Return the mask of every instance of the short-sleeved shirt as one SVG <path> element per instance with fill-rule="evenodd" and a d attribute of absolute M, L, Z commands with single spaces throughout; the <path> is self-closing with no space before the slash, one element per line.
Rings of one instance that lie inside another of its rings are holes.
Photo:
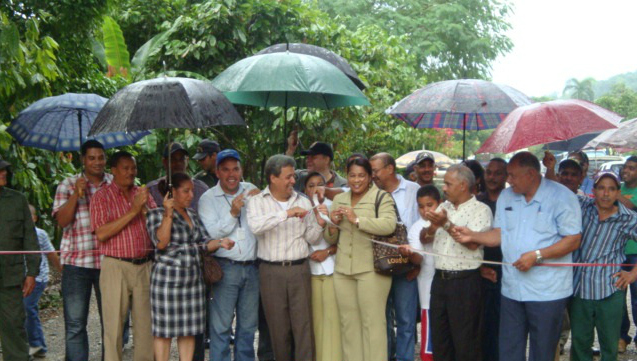
<path fill-rule="evenodd" d="M 35 227 L 39 245 L 41 251 L 55 251 L 53 246 L 47 233 L 42 229 Z M 47 256 L 48 255 L 42 252 L 41 257 L 40 270 L 38 275 L 36 278 L 36 282 L 45 283 L 49 281 L 49 266 Z"/>
<path fill-rule="evenodd" d="M 624 262 L 624 248 L 627 241 L 631 238 L 637 237 L 637 213 L 629 210 L 622 204 L 618 202 L 618 212 L 609 217 L 603 221 L 599 220 L 598 209 L 593 199 L 580 196 L 579 200 L 582 208 L 582 240 L 579 248 L 573 252 L 573 262 L 580 263 L 620 264 Z M 607 266 L 603 267 L 574 267 L 574 297 L 590 300 L 601 300 L 610 296 L 620 290 L 614 286 L 616 280 L 613 275 L 621 270 L 620 266 Z"/>
<path fill-rule="evenodd" d="M 435 256 L 435 268 L 440 270 L 451 271 L 469 270 L 476 269 L 482 264 L 478 261 L 483 261 L 483 247 L 479 247 L 475 250 L 471 250 L 453 239 L 449 233 L 442 228 L 438 228 L 434 236 L 433 249 L 435 253 L 442 255 L 448 255 L 470 259 L 476 261 L 469 261 L 439 256 Z M 451 202 L 446 201 L 437 208 L 436 212 L 446 211 L 448 220 L 454 225 L 466 227 L 475 232 L 484 232 L 490 230 L 492 225 L 493 219 L 492 213 L 488 206 L 476 200 L 475 196 L 471 196 L 471 198 L 456 207 Z"/>
<path fill-rule="evenodd" d="M 420 305 L 422 309 L 429 309 L 430 303 L 431 286 L 435 272 L 434 260 L 434 256 L 430 255 L 422 255 L 421 268 L 417 277 Z M 409 245 L 414 249 L 429 252 L 433 252 L 433 245 L 430 243 L 423 245 L 420 240 L 421 229 L 430 227 L 430 222 L 421 218 L 420 218 L 411 227 L 408 232 Z"/>
<path fill-rule="evenodd" d="M 198 205 L 200 197 L 209 189 L 207 185 L 203 182 L 197 179 L 193 179 L 194 190 L 194 196 L 189 208 L 198 211 Z M 163 207 L 163 201 L 164 197 L 159 190 L 158 183 L 166 177 L 162 177 L 152 181 L 147 184 L 148 189 L 150 194 L 154 200 L 155 204 L 159 207 Z"/>
<path fill-rule="evenodd" d="M 140 211 L 120 232 L 105 241 L 99 243 L 101 255 L 122 258 L 139 258 L 146 257 L 154 247 L 146 229 L 146 223 L 144 215 Z M 131 210 L 134 196 L 140 191 L 141 187 L 133 186 L 130 192 L 130 200 L 128 200 L 120 188 L 114 182 L 97 191 L 92 200 L 90 206 L 91 223 L 93 232 L 104 225 L 119 219 Z M 152 209 L 157 207 L 152 197 L 148 196 L 147 208 Z"/>
<path fill-rule="evenodd" d="M 419 219 L 417 199 L 416 195 L 420 187 L 417 183 L 404 179 L 401 175 L 396 175 L 400 182 L 399 185 L 391 194 L 394 200 L 402 222 L 408 230 Z"/>
<path fill-rule="evenodd" d="M 580 234 L 582 219 L 580 206 L 576 195 L 566 187 L 556 182 L 543 178 L 531 202 L 527 202 L 523 194 L 514 193 L 512 187 L 502 191 L 498 200 L 494 226 L 501 229 L 501 245 L 504 262 L 512 263 L 518 260 L 522 254 L 553 245 L 566 236 Z M 502 295 L 510 299 L 521 302 L 534 301 L 550 301 L 570 297 L 573 292 L 573 267 L 533 267 L 526 272 L 522 272 L 513 267 L 503 267 Z M 546 260 L 545 263 L 572 263 L 572 255 L 570 253 L 560 258 Z"/>
<path fill-rule="evenodd" d="M 84 197 L 78 198 L 74 218 L 72 222 L 64 228 L 60 246 L 61 254 L 60 259 L 62 264 L 95 269 L 99 269 L 101 257 L 99 253 L 99 242 L 92 231 L 89 209 L 91 200 L 97 191 L 112 182 L 112 174 L 105 174 L 102 181 L 98 186 L 88 181 Z M 55 196 L 52 213 L 54 217 L 66 203 L 75 191 L 75 185 L 77 181 L 84 174 L 79 174 L 74 176 L 67 178 L 58 185 Z"/>
<path fill-rule="evenodd" d="M 624 184 L 622 184 L 621 189 L 621 194 L 632 202 L 634 206 L 633 208 L 637 207 L 637 187 L 633 188 L 629 188 Z M 625 249 L 625 255 L 632 255 L 637 254 L 637 241 L 633 239 L 627 242 Z"/>

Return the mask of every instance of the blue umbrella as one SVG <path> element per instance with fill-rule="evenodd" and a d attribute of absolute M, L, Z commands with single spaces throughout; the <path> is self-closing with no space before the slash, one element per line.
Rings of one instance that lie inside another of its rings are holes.
<path fill-rule="evenodd" d="M 54 151 L 78 151 L 85 140 L 94 139 L 102 143 L 106 149 L 133 144 L 151 132 L 146 131 L 118 132 L 104 133 L 86 137 L 97 115 L 108 99 L 94 94 L 82 94 L 68 93 L 63 95 L 44 98 L 37 101 L 19 113 L 18 117 L 11 123 L 7 130 L 21 145 Z"/>

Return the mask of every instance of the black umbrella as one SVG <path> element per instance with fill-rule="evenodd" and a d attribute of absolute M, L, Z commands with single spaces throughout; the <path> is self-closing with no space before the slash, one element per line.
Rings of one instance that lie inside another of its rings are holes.
<path fill-rule="evenodd" d="M 546 144 L 546 149 L 553 151 L 565 151 L 569 152 L 576 151 L 580 150 L 586 146 L 588 142 L 599 136 L 603 132 L 596 132 L 592 133 L 584 134 L 574 138 L 566 140 L 549 143 Z M 617 129 L 613 129 L 614 132 Z"/>
<path fill-rule="evenodd" d="M 318 57 L 323 59 L 334 65 L 352 80 L 359 89 L 362 90 L 366 88 L 365 84 L 360 79 L 357 74 L 348 63 L 346 59 L 335 53 L 325 48 L 313 45 L 301 43 L 281 43 L 266 48 L 258 52 L 256 55 L 290 51 L 288 52 L 303 54 Z"/>
<path fill-rule="evenodd" d="M 163 77 L 139 82 L 128 85 L 120 90 L 107 102 L 99 113 L 88 135 L 118 131 L 128 132 L 142 130 L 180 128 L 188 128 L 192 129 L 226 125 L 246 125 L 229 100 L 210 83 L 188 78 Z M 171 175 L 169 170 L 168 175 L 169 186 L 171 184 Z"/>

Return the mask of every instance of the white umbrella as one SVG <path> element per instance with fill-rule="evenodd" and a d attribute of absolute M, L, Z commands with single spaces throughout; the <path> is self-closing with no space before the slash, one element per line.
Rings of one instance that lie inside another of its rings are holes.
<path fill-rule="evenodd" d="M 434 155 L 435 161 L 437 165 L 450 165 L 455 164 L 455 161 L 448 156 L 442 153 L 437 152 L 428 150 L 419 150 L 417 151 L 413 151 L 405 154 L 396 159 L 396 163 L 398 168 L 404 168 L 408 166 L 412 162 L 415 160 L 418 154 L 424 151 L 428 152 Z"/>

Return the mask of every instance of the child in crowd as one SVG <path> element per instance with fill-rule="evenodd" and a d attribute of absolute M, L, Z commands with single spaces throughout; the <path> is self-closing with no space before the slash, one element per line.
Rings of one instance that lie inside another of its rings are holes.
<path fill-rule="evenodd" d="M 36 278 L 36 284 L 34 290 L 30 295 L 23 299 L 26 315 L 26 319 L 25 326 L 27 333 L 29 345 L 29 355 L 36 357 L 45 357 L 47 348 L 41 326 L 38 304 L 41 296 L 49 280 L 49 260 L 60 273 L 62 269 L 58 255 L 55 253 L 43 253 L 41 262 L 39 275 Z M 36 227 L 35 228 L 39 244 L 40 250 L 45 251 L 56 251 L 53 246 L 46 231 Z M 37 222 L 37 214 L 35 209 L 31 204 L 29 206 L 34 224 Z"/>
<path fill-rule="evenodd" d="M 430 226 L 430 222 L 424 219 L 427 212 L 435 212 L 441 201 L 441 195 L 437 188 L 433 185 L 427 185 L 420 188 L 417 193 L 418 212 L 421 218 L 413 224 L 408 233 L 409 246 L 401 246 L 400 251 L 402 255 L 409 257 L 410 261 L 415 264 L 419 264 L 421 268 L 418 278 L 418 283 L 419 297 L 421 308 L 421 348 L 420 355 L 422 361 L 433 361 L 431 338 L 429 324 L 429 306 L 431 286 L 435 271 L 434 262 L 434 257 L 430 255 L 422 255 L 411 250 L 422 250 L 428 252 L 433 252 L 432 243 L 423 245 L 420 240 L 420 234 L 422 230 Z"/>

